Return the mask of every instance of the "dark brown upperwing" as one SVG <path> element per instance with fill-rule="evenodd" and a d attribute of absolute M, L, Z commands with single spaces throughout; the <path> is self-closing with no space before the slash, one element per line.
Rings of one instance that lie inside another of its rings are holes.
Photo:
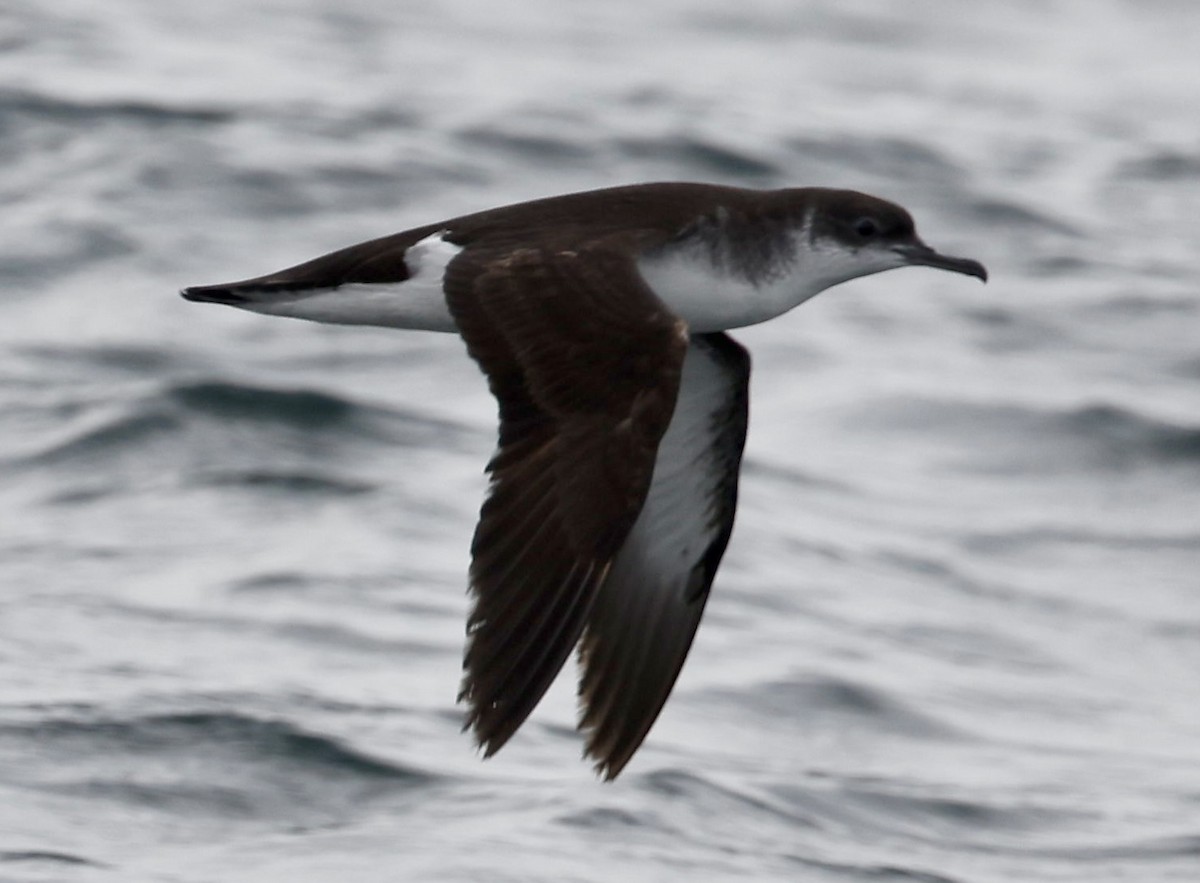
<path fill-rule="evenodd" d="M 487 467 L 492 479 L 472 545 L 471 588 L 476 603 L 469 619 L 461 698 L 469 702 L 468 722 L 488 756 L 503 746 L 539 701 L 580 636 L 594 598 L 646 497 L 658 444 L 672 417 L 687 340 L 686 325 L 665 308 L 641 278 L 625 243 L 611 240 L 574 248 L 469 249 L 452 262 L 444 279 L 448 304 L 471 355 L 480 364 L 500 405 L 499 448 Z"/>

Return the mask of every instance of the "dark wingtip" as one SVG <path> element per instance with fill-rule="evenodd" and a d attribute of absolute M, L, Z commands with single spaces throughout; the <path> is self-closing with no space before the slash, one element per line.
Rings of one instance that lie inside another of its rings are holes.
<path fill-rule="evenodd" d="M 585 750 L 584 759 L 593 759 L 593 769 L 597 777 L 604 783 L 612 782 L 617 778 L 632 757 L 632 752 L 622 757 L 615 757 L 597 758 Z"/>

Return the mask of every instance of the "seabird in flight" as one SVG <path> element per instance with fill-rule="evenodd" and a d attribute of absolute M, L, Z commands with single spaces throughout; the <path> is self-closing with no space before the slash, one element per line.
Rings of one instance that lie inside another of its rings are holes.
<path fill-rule="evenodd" d="M 575 647 L 579 646 L 581 719 L 587 753 L 603 777 L 615 778 L 636 751 L 662 708 L 683 664 L 732 529 L 746 428 L 750 359 L 726 331 L 775 318 L 834 284 L 893 268 L 921 265 L 987 279 L 979 261 L 940 254 L 921 241 L 905 208 L 848 189 L 800 188 L 763 191 L 693 183 L 661 183 L 619 187 L 541 199 L 457 217 L 345 248 L 288 269 L 243 281 L 184 289 L 186 299 L 323 322 L 459 333 L 499 403 L 499 442 L 487 469 L 491 480 L 471 547 L 471 597 L 461 698 L 468 706 L 467 724 L 488 756 L 502 747 L 531 713 Z"/>

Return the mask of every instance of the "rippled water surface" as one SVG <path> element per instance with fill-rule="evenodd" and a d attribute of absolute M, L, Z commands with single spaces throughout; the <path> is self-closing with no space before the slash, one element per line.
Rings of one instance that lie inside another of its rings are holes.
<path fill-rule="evenodd" d="M 0 14 L 0 880 L 432 880 L 1195 881 L 1200 873 L 1200 118 L 1199 5 L 1183 2 L 812 2 L 412 3 L 377 0 L 10 3 Z M 665 713 L 621 779 L 604 786 L 579 761 L 571 682 L 562 680 L 507 749 L 486 763 L 476 757 L 454 704 L 463 636 L 467 550 L 494 435 L 494 404 L 457 338 L 276 320 L 179 300 L 178 287 L 267 272 L 362 239 L 503 202 L 594 186 L 662 179 L 851 186 L 905 203 L 932 244 L 988 263 L 992 284 L 912 269 L 849 283 L 770 324 L 737 333 L 755 356 L 751 429 L 738 524 L 691 658 Z"/>

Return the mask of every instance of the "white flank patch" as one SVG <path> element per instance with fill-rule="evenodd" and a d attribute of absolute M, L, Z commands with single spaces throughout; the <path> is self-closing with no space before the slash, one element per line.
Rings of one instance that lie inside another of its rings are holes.
<path fill-rule="evenodd" d="M 291 317 L 332 324 L 363 325 L 418 330 L 453 332 L 457 330 L 447 306 L 443 289 L 443 279 L 447 265 L 463 249 L 442 239 L 444 231 L 440 231 L 410 246 L 404 259 L 411 278 L 398 283 L 353 283 L 327 289 L 315 289 L 263 298 L 240 306 L 253 311 L 271 315 Z"/>

